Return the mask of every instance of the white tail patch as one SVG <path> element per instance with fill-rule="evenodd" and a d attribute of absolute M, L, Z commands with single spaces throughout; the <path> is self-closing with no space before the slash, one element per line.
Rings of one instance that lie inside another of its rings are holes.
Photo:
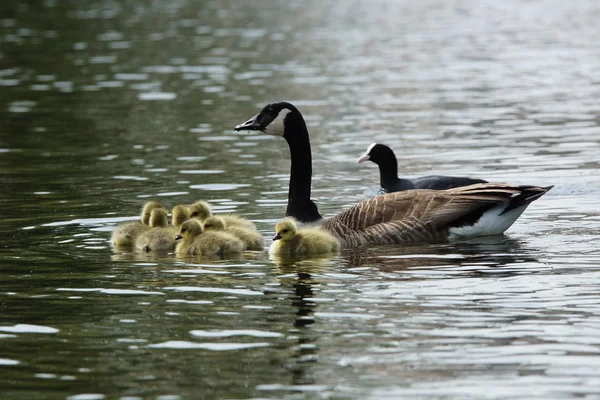
<path fill-rule="evenodd" d="M 460 227 L 450 228 L 450 236 L 466 237 L 499 235 L 503 233 L 517 220 L 527 207 L 528 204 L 510 211 L 501 215 L 502 211 L 508 206 L 509 201 L 507 201 L 497 205 L 484 213 L 478 221 L 473 225 Z"/>

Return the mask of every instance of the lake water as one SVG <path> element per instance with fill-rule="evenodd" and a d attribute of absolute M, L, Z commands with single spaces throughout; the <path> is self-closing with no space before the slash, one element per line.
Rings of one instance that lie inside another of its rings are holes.
<path fill-rule="evenodd" d="M 0 391 L 2 399 L 276 399 L 531 399 L 600 398 L 600 46 L 600 7 L 596 1 L 417 1 L 351 0 L 343 2 L 275 1 L 66 2 L 47 0 L 34 4 L 7 1 L 0 4 L 0 202 L 2 210 L 0 257 Z M 173 257 L 112 252 L 108 240 L 115 223 L 136 218 L 144 201 L 155 198 L 170 206 L 206 198 L 220 211 L 235 211 L 255 221 L 267 240 L 285 210 L 290 157 L 285 140 L 260 134 L 234 133 L 233 128 L 271 101 L 292 101 L 307 118 L 313 146 L 313 196 L 325 216 L 376 192 L 379 175 L 373 163 L 356 166 L 355 160 L 375 140 L 395 148 L 401 173 L 410 177 L 431 174 L 463 175 L 517 184 L 555 185 L 554 189 L 532 205 L 505 236 L 444 244 L 351 250 L 334 259 L 276 266 L 264 253 L 234 261 L 193 263 Z"/>

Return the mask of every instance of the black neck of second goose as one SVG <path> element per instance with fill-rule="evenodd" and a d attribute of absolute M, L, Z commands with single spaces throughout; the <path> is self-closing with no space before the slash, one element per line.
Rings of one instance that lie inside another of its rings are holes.
<path fill-rule="evenodd" d="M 312 159 L 311 148 L 307 127 L 301 115 L 299 114 L 292 119 L 292 115 L 288 115 L 286 122 L 286 134 L 284 137 L 289 145 L 291 157 L 291 168 L 286 216 L 291 216 L 302 222 L 312 222 L 322 219 L 315 204 L 311 200 Z"/>
<path fill-rule="evenodd" d="M 377 164 L 379 168 L 380 174 L 380 186 L 385 189 L 388 187 L 397 185 L 400 180 L 398 177 L 398 171 L 397 160 L 393 152 L 391 154 L 387 154 L 383 159 L 377 160 Z"/>

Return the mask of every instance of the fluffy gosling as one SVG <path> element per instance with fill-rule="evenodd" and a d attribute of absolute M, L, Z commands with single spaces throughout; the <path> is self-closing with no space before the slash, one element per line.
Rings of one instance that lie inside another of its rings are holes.
<path fill-rule="evenodd" d="M 244 250 L 252 250 L 259 251 L 264 249 L 264 239 L 261 234 L 254 230 L 246 229 L 242 227 L 233 225 L 233 226 L 228 225 L 223 217 L 214 215 L 204 220 L 203 229 L 208 232 L 209 230 L 223 232 L 231 234 L 241 240 L 244 244 Z"/>
<path fill-rule="evenodd" d="M 289 257 L 318 255 L 335 254 L 339 252 L 340 244 L 338 240 L 328 232 L 316 227 L 310 227 L 298 229 L 294 220 L 290 218 L 286 218 L 278 223 L 275 228 L 276 234 L 270 247 L 269 254 L 275 257 Z"/>
<path fill-rule="evenodd" d="M 160 208 L 152 210 L 150 217 L 150 229 L 142 233 L 136 240 L 135 244 L 136 248 L 147 252 L 151 251 L 168 250 L 172 250 L 175 246 L 175 237 L 173 234 L 173 230 L 168 228 L 168 221 L 167 210 Z"/>
<path fill-rule="evenodd" d="M 176 248 L 176 254 L 181 255 L 194 255 L 228 257 L 240 255 L 244 249 L 244 245 L 241 240 L 232 235 L 217 231 L 203 231 L 202 226 L 198 220 L 192 218 L 184 222 L 181 226 L 179 235 L 175 238 L 178 242 Z"/>
<path fill-rule="evenodd" d="M 203 222 L 208 218 L 213 215 L 211 206 L 208 202 L 201 200 L 192 204 L 189 209 L 191 217 L 199 220 Z M 250 221 L 239 216 L 230 214 L 229 215 L 219 214 L 218 216 L 224 219 L 226 224 L 228 228 L 239 227 L 257 232 L 256 226 Z"/>
<path fill-rule="evenodd" d="M 149 224 L 150 216 L 152 210 L 161 208 L 164 209 L 163 205 L 157 202 L 145 202 L 141 215 L 141 221 L 130 222 L 119 225 L 113 232 L 111 238 L 111 242 L 116 246 L 121 246 L 130 247 L 134 245 L 138 236 L 150 228 Z"/>
<path fill-rule="evenodd" d="M 190 219 L 190 212 L 187 206 L 183 205 L 179 204 L 181 205 L 176 205 L 172 210 L 171 222 L 172 226 L 179 228 L 183 222 L 184 222 L 189 219 Z"/>

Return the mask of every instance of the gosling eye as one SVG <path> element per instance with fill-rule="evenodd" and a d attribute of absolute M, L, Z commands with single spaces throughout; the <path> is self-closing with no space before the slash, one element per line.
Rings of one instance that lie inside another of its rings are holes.
<path fill-rule="evenodd" d="M 181 233 L 183 233 L 187 231 L 187 228 L 183 228 L 181 231 Z"/>
<path fill-rule="evenodd" d="M 281 233 L 286 233 L 290 230 L 287 229 L 285 229 L 281 231 L 283 232 Z"/>
<path fill-rule="evenodd" d="M 194 212 L 190 215 L 192 216 L 196 216 L 200 213 L 198 212 Z"/>

